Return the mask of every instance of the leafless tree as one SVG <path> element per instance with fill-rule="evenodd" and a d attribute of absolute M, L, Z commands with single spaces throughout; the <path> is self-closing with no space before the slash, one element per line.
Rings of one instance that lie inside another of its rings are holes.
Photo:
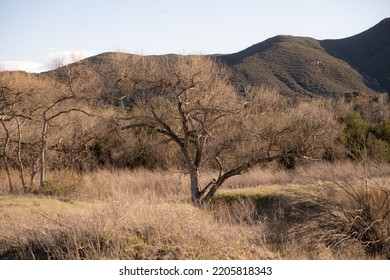
<path fill-rule="evenodd" d="M 116 61 L 121 67 L 113 67 L 117 72 L 118 77 L 114 86 L 121 94 L 122 99 L 132 98 L 133 102 L 121 120 L 122 129 L 136 128 L 143 127 L 151 130 L 174 142 L 180 150 L 186 170 L 190 176 L 191 196 L 192 202 L 198 204 L 207 204 L 226 180 L 233 176 L 243 173 L 256 164 L 274 161 L 287 156 L 296 156 L 300 150 L 287 150 L 281 144 L 286 135 L 295 132 L 300 129 L 299 125 L 303 118 L 309 118 L 313 116 L 303 115 L 290 122 L 288 118 L 292 115 L 292 110 L 285 112 L 281 111 L 279 115 L 256 109 L 254 104 L 258 105 L 263 101 L 252 98 L 247 99 L 238 97 L 235 90 L 228 82 L 229 69 L 216 63 L 212 59 L 198 56 L 166 56 L 159 60 L 154 58 L 136 56 L 125 62 Z M 199 172 L 205 162 L 213 162 L 218 170 L 217 176 L 203 187 L 200 183 Z M 280 121 L 277 117 L 284 117 Z"/>
<path fill-rule="evenodd" d="M 26 192 L 26 184 L 24 178 L 24 165 L 22 159 L 22 128 L 25 122 L 31 119 L 31 114 L 33 113 L 29 97 L 31 98 L 30 91 L 20 85 L 25 85 L 28 79 L 26 75 L 18 76 L 17 77 L 11 74 L 3 74 L 1 75 L 0 82 L 1 90 L 0 95 L 1 102 L 0 113 L 1 125 L 3 129 L 4 135 L 2 150 L 4 154 L 2 154 L 5 167 L 9 182 L 10 191 L 14 192 L 12 181 L 10 174 L 10 167 L 9 160 L 11 156 L 8 152 L 12 140 L 16 142 L 16 146 L 11 148 L 16 151 L 17 157 L 16 161 L 19 169 L 19 176 L 21 180 L 23 188 Z M 16 140 L 11 136 L 16 133 Z"/>
<path fill-rule="evenodd" d="M 1 156 L 9 181 L 10 191 L 14 190 L 11 177 L 11 168 L 18 166 L 22 185 L 25 192 L 32 190 L 35 175 L 39 172 L 40 181 L 39 186 L 43 187 L 45 183 L 46 157 L 50 129 L 68 126 L 71 114 L 78 114 L 89 115 L 88 107 L 98 94 L 99 88 L 99 80 L 87 64 L 78 64 L 71 67 L 60 67 L 55 71 L 48 74 L 38 75 L 18 73 L 1 73 L 0 80 L 0 128 L 2 133 L 1 142 Z M 30 185 L 28 188 L 24 176 L 26 164 L 30 164 Z"/>
<path fill-rule="evenodd" d="M 89 67 L 88 69 L 88 64 L 80 64 L 69 67 L 59 65 L 57 69 L 54 73 L 54 77 L 46 78 L 44 82 L 46 92 L 41 92 L 40 107 L 41 105 L 40 116 L 41 120 L 40 149 L 40 164 L 39 168 L 40 174 L 39 187 L 43 188 L 45 184 L 46 162 L 47 141 L 49 129 L 55 121 L 65 115 L 73 113 L 79 113 L 87 116 L 91 115 L 87 108 L 88 103 L 94 98 L 99 85 L 97 77 Z M 59 120 L 65 122 L 64 120 Z"/>

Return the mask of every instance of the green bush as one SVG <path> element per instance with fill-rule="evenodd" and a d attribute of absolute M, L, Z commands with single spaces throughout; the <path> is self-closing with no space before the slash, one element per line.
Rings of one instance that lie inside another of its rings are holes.
<path fill-rule="evenodd" d="M 370 126 L 364 121 L 359 113 L 355 112 L 349 114 L 345 117 L 339 120 L 342 126 L 342 129 L 339 136 L 339 140 L 343 146 L 347 149 L 349 156 L 356 159 L 361 157 L 362 153 L 366 146 L 366 140 L 368 136 L 370 130 Z"/>
<path fill-rule="evenodd" d="M 376 137 L 379 139 L 388 143 L 390 143 L 390 120 L 385 120 L 383 123 L 378 126 L 375 132 Z"/>
<path fill-rule="evenodd" d="M 364 120 L 359 112 L 351 112 L 345 117 L 340 119 L 340 121 L 342 128 L 339 134 L 338 140 L 344 147 L 347 151 L 349 157 L 356 160 L 361 160 L 367 157 L 375 161 L 385 161 L 390 162 L 390 120 L 387 120 L 378 125 Z"/>

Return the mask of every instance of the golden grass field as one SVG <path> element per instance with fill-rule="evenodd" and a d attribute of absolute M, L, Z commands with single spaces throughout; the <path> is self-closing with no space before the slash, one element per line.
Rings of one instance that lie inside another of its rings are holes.
<path fill-rule="evenodd" d="M 389 193 L 390 167 L 386 165 L 359 166 L 351 163 L 327 164 L 322 163 L 304 167 L 292 172 L 256 168 L 246 174 L 232 178 L 207 207 L 201 208 L 192 205 L 189 201 L 188 177 L 175 171 L 120 170 L 101 170 L 86 174 L 77 174 L 70 171 L 52 172 L 48 174 L 47 189 L 39 194 L 8 195 L 5 188 L 0 191 L 0 259 L 248 259 L 385 259 L 390 257 L 389 251 L 379 250 L 374 254 L 366 248 L 389 245 L 390 217 L 386 213 L 390 208 Z M 365 241 L 366 235 L 356 236 L 345 228 L 353 227 L 347 214 L 356 209 L 359 220 L 365 217 L 361 205 L 368 206 L 374 219 L 366 232 L 373 232 L 378 240 L 373 247 Z M 5 176 L 0 175 L 0 186 L 6 186 Z M 212 178 L 213 173 L 204 173 L 205 180 Z M 360 197 L 368 199 L 356 204 Z"/>

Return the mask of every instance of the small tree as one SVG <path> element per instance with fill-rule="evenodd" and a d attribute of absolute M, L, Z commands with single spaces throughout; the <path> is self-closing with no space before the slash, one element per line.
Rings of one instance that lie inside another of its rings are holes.
<path fill-rule="evenodd" d="M 40 182 L 39 187 L 43 188 L 45 184 L 46 160 L 47 140 L 49 127 L 58 119 L 65 115 L 75 112 L 90 116 L 90 113 L 85 110 L 89 100 L 94 98 L 99 85 L 97 77 L 87 64 L 77 64 L 72 66 L 64 66 L 58 65 L 58 68 L 53 72 L 54 77 L 48 77 L 43 81 L 45 90 L 40 93 L 40 104 L 41 108 L 40 113 L 41 120 L 40 149 Z M 63 124 L 67 122 L 62 120 Z"/>
<path fill-rule="evenodd" d="M 56 126 L 57 130 L 57 140 L 66 135 L 60 135 L 58 128 L 69 126 L 70 114 L 74 113 L 88 115 L 89 102 L 100 96 L 98 92 L 100 87 L 99 80 L 87 63 L 63 67 L 59 66 L 56 70 L 49 73 L 38 75 L 14 72 L 5 72 L 0 74 L 0 141 L 1 145 L 0 156 L 8 178 L 10 191 L 14 191 L 14 185 L 11 176 L 11 169 L 17 167 L 19 172 L 24 192 L 32 190 L 35 175 L 39 172 L 41 189 L 45 185 L 46 157 L 46 152 L 54 135 L 49 133 L 50 128 Z M 24 172 L 26 164 L 30 165 L 30 187 L 27 186 L 24 176 Z M 61 133 L 68 133 L 63 129 Z"/>
<path fill-rule="evenodd" d="M 31 100 L 31 91 L 24 86 L 31 80 L 26 75 L 22 75 L 6 73 L 2 73 L 0 79 L 0 104 L 0 121 L 4 134 L 2 149 L 3 153 L 2 154 L 5 167 L 9 182 L 10 192 L 14 191 L 10 173 L 10 160 L 12 156 L 9 150 L 16 151 L 16 158 L 13 164 L 18 166 L 21 181 L 24 191 L 27 191 L 27 188 L 24 177 L 24 164 L 22 158 L 22 133 L 23 127 L 27 120 L 31 120 L 31 117 L 34 111 Z"/>

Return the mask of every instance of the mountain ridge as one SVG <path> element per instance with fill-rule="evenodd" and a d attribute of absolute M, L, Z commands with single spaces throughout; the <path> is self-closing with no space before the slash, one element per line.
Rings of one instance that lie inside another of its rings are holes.
<path fill-rule="evenodd" d="M 320 96 L 331 97 L 346 93 L 361 92 L 372 94 L 383 92 L 390 92 L 390 18 L 386 18 L 371 28 L 353 36 L 341 39 L 317 40 L 313 38 L 287 35 L 278 35 L 267 39 L 238 52 L 230 54 L 207 55 L 213 57 L 218 61 L 227 65 L 232 70 L 231 81 L 240 91 L 249 85 L 261 85 L 274 88 L 284 95 L 295 96 Z M 114 56 L 119 57 L 124 60 L 137 55 L 125 53 L 106 52 L 85 59 L 65 67 L 71 67 L 84 63 L 90 63 L 100 75 L 108 75 L 99 70 L 102 64 L 111 63 Z M 165 55 L 152 55 L 147 57 L 162 59 L 167 56 L 175 56 L 179 54 L 167 54 Z M 38 74 L 43 76 L 56 74 L 56 69 Z M 111 76 L 107 76 L 102 80 L 108 80 Z"/>
<path fill-rule="evenodd" d="M 282 93 L 288 95 L 321 96 L 332 96 L 347 92 L 363 91 L 369 93 L 375 92 L 366 86 L 360 74 L 344 61 L 328 54 L 322 46 L 319 41 L 309 37 L 283 36 L 278 35 L 252 46 L 240 52 L 228 55 L 220 56 L 218 59 L 225 63 L 231 68 L 233 73 L 232 78 L 233 83 L 239 85 L 255 85 L 259 84 L 271 87 L 275 87 Z"/>
<path fill-rule="evenodd" d="M 366 78 L 372 79 L 368 81 L 371 87 L 379 91 L 390 91 L 390 18 L 385 18 L 380 22 L 367 30 L 353 36 L 341 39 L 335 40 L 330 39 L 321 41 L 321 44 L 330 55 L 342 59 L 347 62 Z"/>
<path fill-rule="evenodd" d="M 374 26 L 356 35 L 340 39 L 317 40 L 313 38 L 285 35 L 279 35 L 268 39 L 238 52 L 219 56 L 219 60 L 227 64 L 233 71 L 233 83 L 240 85 L 246 85 L 261 84 L 275 87 L 283 93 L 288 95 L 331 96 L 351 92 L 364 92 L 369 93 L 390 91 L 390 46 L 390 18 L 386 18 Z"/>

